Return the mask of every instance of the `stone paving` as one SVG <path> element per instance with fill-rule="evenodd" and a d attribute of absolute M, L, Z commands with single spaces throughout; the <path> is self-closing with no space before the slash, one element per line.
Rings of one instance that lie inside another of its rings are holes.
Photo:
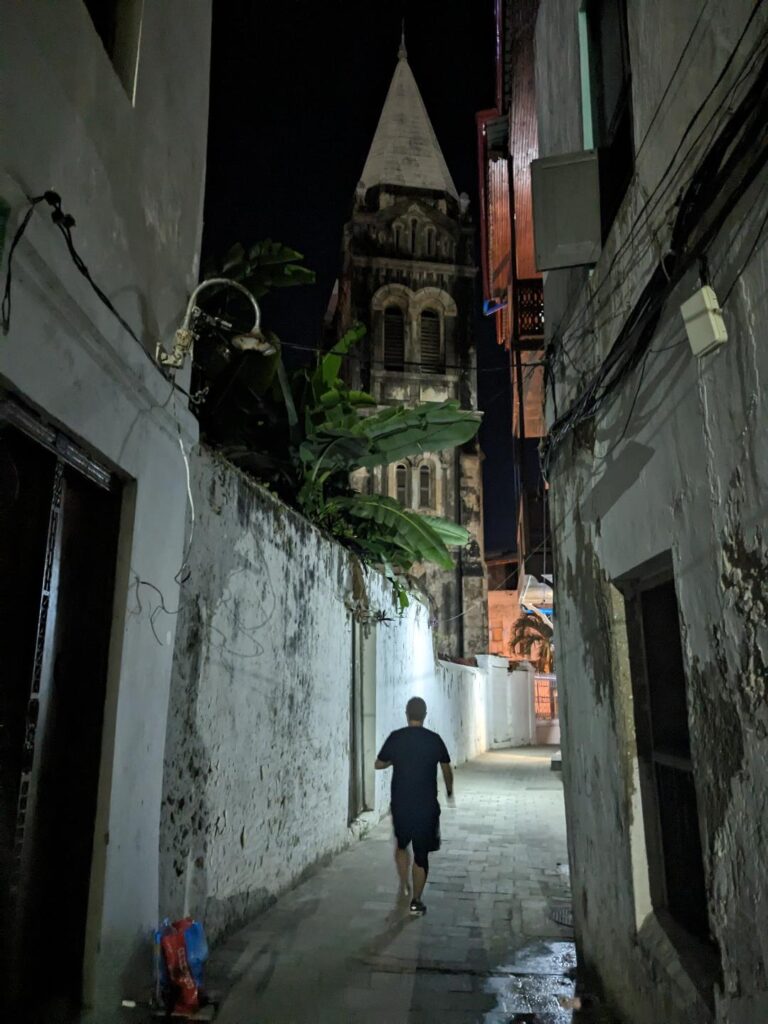
<path fill-rule="evenodd" d="M 442 849 L 430 857 L 430 875 L 424 898 L 429 912 L 422 919 L 409 916 L 407 900 L 398 897 L 389 818 L 278 902 L 268 911 L 224 943 L 210 963 L 210 982 L 228 992 L 216 1018 L 219 1024 L 465 1024 L 470 1022 L 560 1024 L 583 1019 L 566 1007 L 574 994 L 575 955 L 570 930 L 551 920 L 552 906 L 569 907 L 563 794 L 559 774 L 550 771 L 551 748 L 528 748 L 488 753 L 456 771 L 456 808 L 442 807 Z"/>

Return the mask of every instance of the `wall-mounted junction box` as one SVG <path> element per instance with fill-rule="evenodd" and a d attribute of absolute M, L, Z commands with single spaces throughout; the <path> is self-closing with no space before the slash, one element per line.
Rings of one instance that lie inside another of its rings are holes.
<path fill-rule="evenodd" d="M 694 355 L 700 357 L 714 350 L 727 340 L 727 332 L 715 291 L 708 285 L 704 285 L 681 305 L 680 309 L 691 348 Z"/>

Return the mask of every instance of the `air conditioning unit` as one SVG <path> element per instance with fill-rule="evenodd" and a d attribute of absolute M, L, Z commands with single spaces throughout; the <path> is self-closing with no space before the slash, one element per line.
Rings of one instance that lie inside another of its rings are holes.
<path fill-rule="evenodd" d="M 599 175 L 597 149 L 537 159 L 531 165 L 536 268 L 543 271 L 593 264 L 597 261 L 602 247 Z"/>

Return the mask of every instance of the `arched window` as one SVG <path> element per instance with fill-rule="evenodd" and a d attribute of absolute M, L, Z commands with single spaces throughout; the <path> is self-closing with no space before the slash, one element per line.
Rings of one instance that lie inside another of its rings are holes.
<path fill-rule="evenodd" d="M 404 318 L 402 311 L 397 306 L 387 306 L 384 312 L 384 360 L 385 368 L 389 370 L 403 370 L 405 353 Z"/>
<path fill-rule="evenodd" d="M 436 252 L 436 234 L 434 228 L 431 227 L 426 230 L 426 251 L 428 256 L 434 256 Z"/>
<path fill-rule="evenodd" d="M 401 238 L 402 232 L 401 225 L 395 224 L 393 231 L 394 239 L 394 247 L 396 251 L 400 251 L 401 247 Z"/>
<path fill-rule="evenodd" d="M 419 474 L 419 507 L 424 508 L 434 509 L 434 468 L 430 464 L 426 463 L 420 467 Z"/>
<path fill-rule="evenodd" d="M 404 464 L 398 464 L 395 468 L 395 497 L 402 505 L 408 505 L 408 467 Z"/>
<path fill-rule="evenodd" d="M 410 230 L 411 228 L 410 247 L 411 252 L 414 256 L 417 251 L 417 222 L 415 219 L 411 221 Z"/>
<path fill-rule="evenodd" d="M 444 364 L 441 348 L 441 326 L 439 314 L 432 310 L 425 310 L 421 313 L 420 322 L 420 356 L 422 369 L 428 372 L 443 372 Z"/>

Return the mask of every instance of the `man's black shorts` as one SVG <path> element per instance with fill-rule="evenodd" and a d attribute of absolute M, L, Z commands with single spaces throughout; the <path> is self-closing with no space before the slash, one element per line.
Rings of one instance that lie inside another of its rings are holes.
<path fill-rule="evenodd" d="M 409 844 L 413 844 L 414 856 L 418 850 L 427 853 L 439 851 L 441 841 L 439 823 L 440 814 L 439 807 L 434 812 L 420 813 L 398 810 L 393 807 L 392 814 L 394 831 L 399 849 L 405 849 Z"/>

